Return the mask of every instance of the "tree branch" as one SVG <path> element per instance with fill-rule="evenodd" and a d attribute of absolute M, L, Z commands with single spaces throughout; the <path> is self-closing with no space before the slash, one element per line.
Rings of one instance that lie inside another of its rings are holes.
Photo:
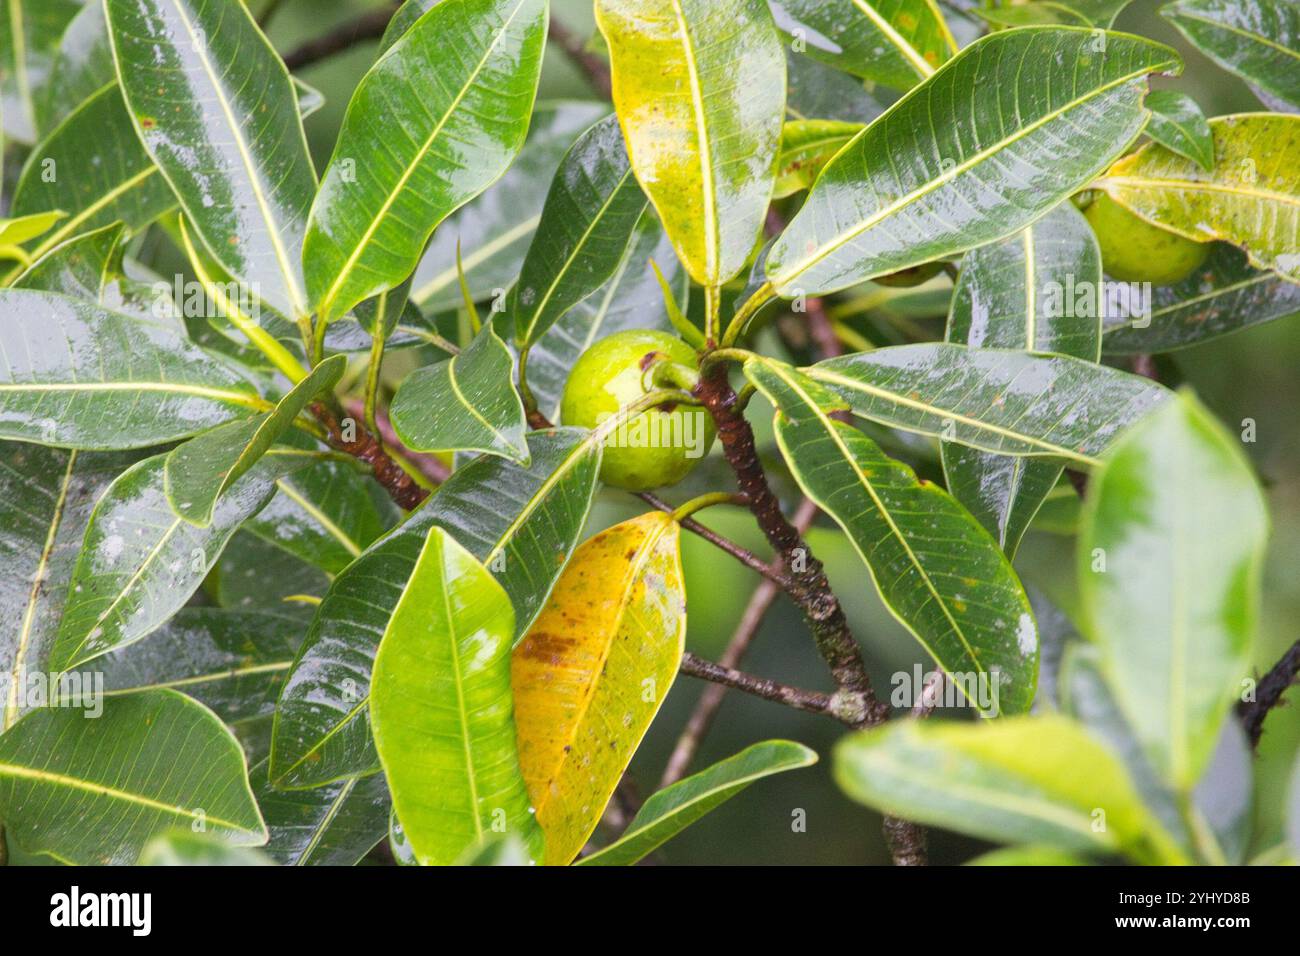
<path fill-rule="evenodd" d="M 780 588 L 787 589 L 795 586 L 792 580 L 783 573 L 780 564 L 774 567 L 772 563 L 766 562 L 751 552 L 692 518 L 688 517 L 681 520 L 678 524 L 717 547 Z M 672 505 L 649 492 L 640 492 L 636 496 L 660 511 L 671 513 L 675 510 Z"/>
<path fill-rule="evenodd" d="M 612 99 L 612 80 L 609 67 L 601 57 L 587 49 L 584 40 L 552 15 L 550 23 L 548 38 L 559 46 L 572 62 L 584 75 L 592 87 L 605 99 Z"/>
<path fill-rule="evenodd" d="M 680 673 L 706 680 L 719 686 L 737 689 L 766 700 L 804 711 L 832 716 L 852 725 L 852 720 L 845 720 L 835 711 L 834 698 L 824 693 L 799 689 L 770 680 L 754 676 L 726 666 L 703 659 L 688 651 L 683 656 L 680 667 Z"/>
<path fill-rule="evenodd" d="M 369 465 L 375 478 L 386 490 L 398 506 L 409 511 L 421 503 L 428 495 L 428 491 L 419 485 L 387 452 L 380 441 L 373 436 L 354 418 L 355 435 L 352 441 L 345 440 L 343 428 L 334 410 L 320 401 L 310 405 L 312 413 L 326 428 L 329 444 L 333 447 L 352 456 Z"/>
<path fill-rule="evenodd" d="M 1280 704 L 1283 696 L 1296 683 L 1300 670 L 1300 641 L 1297 641 L 1259 681 L 1256 687 L 1256 699 L 1252 701 L 1241 701 L 1237 707 L 1237 714 L 1253 748 L 1257 747 L 1262 736 L 1264 721 L 1270 711 Z"/>
<path fill-rule="evenodd" d="M 386 411 L 378 406 L 375 410 L 375 423 L 379 437 L 385 446 L 398 454 L 428 480 L 435 484 L 441 484 L 450 477 L 451 472 L 444 462 L 433 455 L 411 451 L 403 444 L 393 428 Z M 364 421 L 364 403 L 357 399 L 349 399 L 344 402 L 346 412 L 357 421 Z"/>
<path fill-rule="evenodd" d="M 398 7 L 394 5 L 366 12 L 338 26 L 321 36 L 306 42 L 283 56 L 285 64 L 291 72 L 296 71 L 347 50 L 364 42 L 381 38 Z"/>

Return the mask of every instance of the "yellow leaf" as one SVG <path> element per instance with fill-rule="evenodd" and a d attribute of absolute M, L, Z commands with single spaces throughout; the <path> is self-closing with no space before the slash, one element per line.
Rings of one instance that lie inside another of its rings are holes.
<path fill-rule="evenodd" d="M 562 866 L 572 861 L 586 842 L 676 676 L 683 650 L 686 626 L 685 599 L 679 548 L 679 525 L 666 514 L 655 512 L 632 519 L 599 533 L 583 544 L 559 579 L 550 600 L 512 656 L 512 677 L 520 764 L 537 817 L 545 835 L 545 864 Z"/>

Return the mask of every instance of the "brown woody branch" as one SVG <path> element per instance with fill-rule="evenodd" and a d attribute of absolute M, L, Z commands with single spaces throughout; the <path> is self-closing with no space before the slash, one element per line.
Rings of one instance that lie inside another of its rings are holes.
<path fill-rule="evenodd" d="M 391 457 L 378 439 L 371 434 L 354 418 L 355 436 L 350 442 L 345 437 L 344 430 L 335 411 L 323 403 L 318 402 L 311 405 L 312 413 L 327 431 L 328 441 L 331 446 L 369 465 L 375 478 L 386 490 L 398 506 L 409 511 L 421 503 L 428 495 L 428 491 L 419 485 L 406 470 Z"/>
<path fill-rule="evenodd" d="M 807 712 L 823 714 L 842 719 L 835 709 L 835 698 L 825 693 L 800 689 L 748 674 L 727 666 L 703 659 L 687 651 L 683 656 L 680 667 L 680 673 L 706 680 L 717 686 L 734 688 L 766 700 Z M 851 719 L 844 722 L 852 724 Z"/>
<path fill-rule="evenodd" d="M 1237 714 L 1253 747 L 1257 747 L 1262 735 L 1264 722 L 1269 713 L 1281 703 L 1284 694 L 1295 684 L 1300 673 L 1300 641 L 1297 641 L 1259 681 L 1256 687 L 1255 700 L 1239 702 L 1237 709 Z"/>
<path fill-rule="evenodd" d="M 364 13 L 305 43 L 283 56 L 284 62 L 290 71 L 296 71 L 350 49 L 362 43 L 381 38 L 398 7 L 393 5 Z"/>

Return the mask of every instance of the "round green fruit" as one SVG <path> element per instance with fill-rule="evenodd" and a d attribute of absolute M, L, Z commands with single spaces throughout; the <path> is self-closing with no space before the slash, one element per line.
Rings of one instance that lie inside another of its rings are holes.
<path fill-rule="evenodd" d="M 690 345 L 664 332 L 633 330 L 616 333 L 591 346 L 576 362 L 568 378 L 561 405 L 562 424 L 591 429 L 603 424 L 621 408 L 647 394 L 643 382 L 648 367 L 660 359 L 695 368 L 698 360 Z M 684 478 L 706 455 L 716 435 L 709 412 L 699 406 L 683 406 L 651 408 L 610 433 L 605 444 L 600 477 L 606 484 L 635 492 L 674 484 Z"/>
<path fill-rule="evenodd" d="M 1104 193 L 1099 193 L 1084 212 L 1099 241 L 1105 272 L 1116 280 L 1127 282 L 1149 282 L 1159 285 L 1172 284 L 1184 279 L 1201 266 L 1209 252 L 1210 244 L 1196 242 L 1146 222 Z"/>

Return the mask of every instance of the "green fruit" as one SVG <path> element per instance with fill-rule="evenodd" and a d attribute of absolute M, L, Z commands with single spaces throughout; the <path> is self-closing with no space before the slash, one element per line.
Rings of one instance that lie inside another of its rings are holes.
<path fill-rule="evenodd" d="M 685 477 L 708 452 L 716 433 L 709 413 L 697 405 L 650 409 L 611 433 L 606 440 L 600 476 L 606 484 L 637 492 L 673 484 Z M 696 354 L 686 343 L 664 332 L 633 330 L 613 334 L 588 349 L 576 362 L 568 378 L 561 405 L 561 421 L 566 425 L 593 429 L 614 415 L 620 408 L 646 395 L 642 377 L 656 355 L 693 369 L 697 364 Z"/>
<path fill-rule="evenodd" d="M 1195 242 L 1147 222 L 1101 192 L 1084 211 L 1099 241 L 1105 272 L 1114 279 L 1127 282 L 1149 282 L 1159 285 L 1172 284 L 1186 278 L 1203 263 L 1210 249 L 1210 244 Z"/>

